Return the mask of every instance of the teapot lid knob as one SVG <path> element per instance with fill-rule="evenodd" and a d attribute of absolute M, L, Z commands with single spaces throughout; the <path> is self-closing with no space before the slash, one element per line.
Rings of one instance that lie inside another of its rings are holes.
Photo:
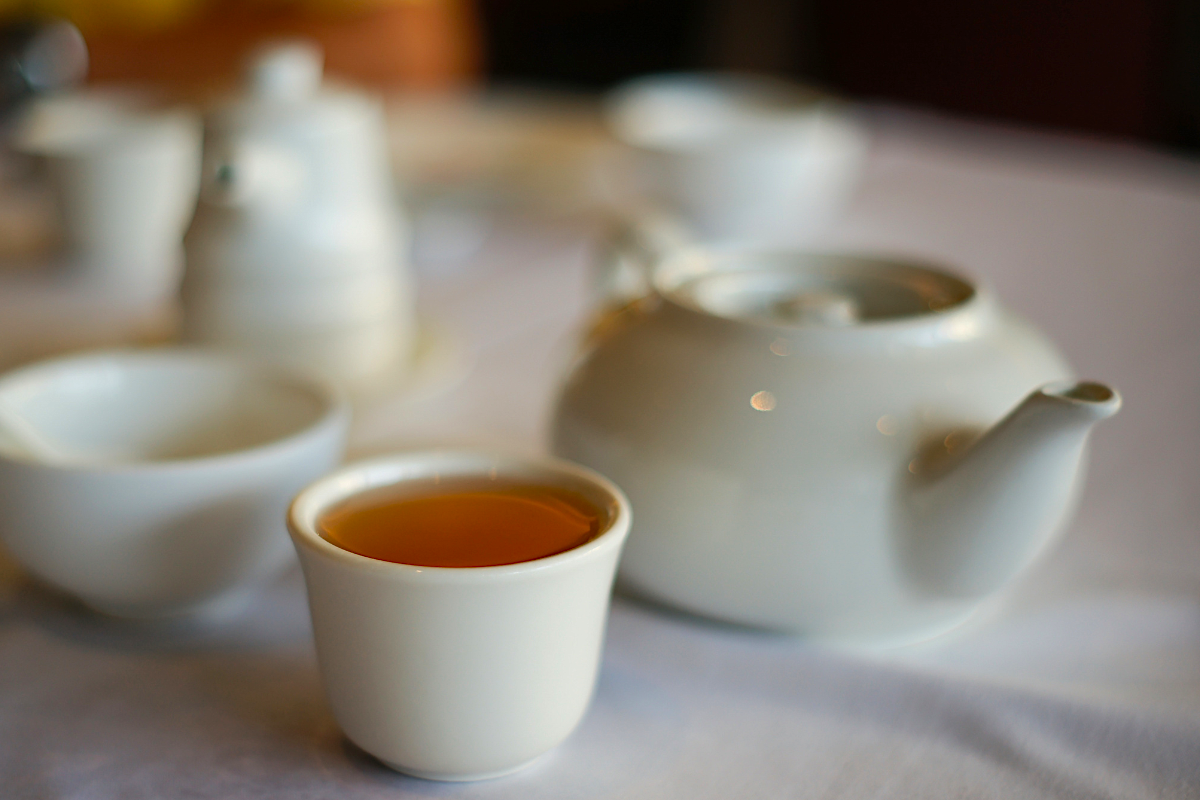
<path fill-rule="evenodd" d="M 269 45 L 258 51 L 250 62 L 248 77 L 253 94 L 265 100 L 292 102 L 305 99 L 315 94 L 321 83 L 323 68 L 323 55 L 319 46 L 309 41 L 297 40 Z"/>

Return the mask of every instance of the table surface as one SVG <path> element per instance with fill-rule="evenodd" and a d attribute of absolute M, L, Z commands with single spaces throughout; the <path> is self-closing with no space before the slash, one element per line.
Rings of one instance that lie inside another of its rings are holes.
<path fill-rule="evenodd" d="M 1200 166 L 1131 147 L 980 126 L 880 108 L 870 117 L 875 139 L 863 186 L 828 244 L 925 256 L 964 267 L 990 283 L 1005 302 L 1048 332 L 1082 375 L 1112 382 L 1125 394 L 1125 409 L 1095 432 L 1089 480 L 1078 516 L 1063 540 L 986 620 L 925 645 L 868 657 L 822 650 L 792 639 L 707 624 L 616 599 L 596 699 L 580 727 L 565 744 L 519 775 L 477 784 L 433 784 L 393 773 L 344 741 L 324 700 L 314 657 L 302 583 L 294 570 L 263 591 L 246 614 L 224 623 L 152 629 L 96 619 L 0 560 L 0 796 L 8 798 L 379 798 L 447 796 L 468 798 L 993 797 L 1200 797 L 1200 243 Z M 353 446 L 360 453 L 429 445 L 472 445 L 533 452 L 543 449 L 547 414 L 586 305 L 586 273 L 594 227 L 513 219 L 494 226 L 477 255 L 426 268 L 421 283 L 423 311 L 468 341 L 475 367 L 452 391 L 382 404 L 360 421 Z"/>

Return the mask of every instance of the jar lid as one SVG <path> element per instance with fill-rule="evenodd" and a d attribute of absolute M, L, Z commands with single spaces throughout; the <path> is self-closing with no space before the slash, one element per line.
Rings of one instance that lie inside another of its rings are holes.
<path fill-rule="evenodd" d="M 382 103 L 366 93 L 323 80 L 323 54 L 316 43 L 305 40 L 290 40 L 268 44 L 254 52 L 248 61 L 243 90 L 213 111 L 208 118 L 208 127 L 221 133 L 252 133 L 269 137 L 276 133 L 305 137 L 362 136 L 365 128 L 373 136 L 383 127 Z M 356 145 L 358 140 L 348 140 L 347 145 Z"/>

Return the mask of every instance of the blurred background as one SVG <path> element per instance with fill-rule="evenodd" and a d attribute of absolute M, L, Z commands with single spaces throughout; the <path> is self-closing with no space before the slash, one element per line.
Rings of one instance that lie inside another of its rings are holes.
<path fill-rule="evenodd" d="M 658 0 L 576 0 L 325 0 L 230 2 L 222 0 L 40 0 L 2 3 L 2 15 L 10 21 L 61 16 L 77 24 L 88 40 L 94 80 L 148 80 L 193 89 L 235 76 L 248 46 L 265 36 L 301 34 L 321 41 L 330 73 L 381 86 L 431 89 L 478 81 L 534 83 L 581 90 L 599 90 L 641 73 L 697 69 L 752 70 L 803 79 L 855 97 L 927 106 L 956 113 L 1193 148 L 1200 145 L 1200 4 L 1192 0 L 1017 0 L 964 3 L 947 0 Z"/>
<path fill-rule="evenodd" d="M 174 339 L 246 350 L 348 380 L 344 364 L 358 358 L 354 380 L 415 371 L 430 330 L 415 315 L 423 280 L 466 263 L 513 217 L 592 226 L 590 241 L 601 243 L 593 305 L 638 295 L 638 266 L 688 239 L 744 238 L 817 247 L 866 225 L 855 243 L 938 253 L 935 241 L 895 235 L 900 224 L 874 219 L 864 164 L 885 164 L 901 120 L 923 120 L 963 145 L 965 129 L 1034 135 L 1038 157 L 1063 165 L 1082 143 L 1193 155 L 1200 144 L 1200 3 L 1196 0 L 1016 0 L 957 3 L 946 0 L 575 0 L 29 0 L 0 2 L 0 135 L 7 145 L 0 153 L 0 366 L 83 346 Z M 309 324 L 308 304 L 321 305 L 323 325 Z M 342 350 L 326 346 L 335 327 L 345 339 Z M 989 138 L 982 149 L 995 155 L 1009 145 Z M 887 220 L 907 203 L 888 202 Z M 375 219 L 369 236 L 354 226 Z M 913 143 L 936 139 L 931 128 Z"/>
<path fill-rule="evenodd" d="M 481 5 L 490 74 L 494 77 L 560 81 L 575 86 L 600 87 L 641 72 L 703 68 L 762 71 L 810 81 L 851 96 L 932 107 L 960 114 L 1196 147 L 1200 91 L 1200 4 L 1187 0 L 1114 0 L 1097 4 L 1075 0 L 985 0 L 969 3 L 946 0 L 725 0 L 656 2 L 593 0 L 567 4 L 530 0 L 491 0 Z"/>

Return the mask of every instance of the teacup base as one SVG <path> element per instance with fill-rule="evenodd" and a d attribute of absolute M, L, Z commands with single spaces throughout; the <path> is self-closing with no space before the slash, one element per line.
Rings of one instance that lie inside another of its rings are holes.
<path fill-rule="evenodd" d="M 85 598 L 79 598 L 85 606 L 98 614 L 123 620 L 142 621 L 201 620 L 219 620 L 237 615 L 246 608 L 260 588 L 256 585 L 234 589 L 198 603 L 179 606 L 127 605 L 98 602 Z"/>
<path fill-rule="evenodd" d="M 931 623 L 902 630 L 889 635 L 861 636 L 844 636 L 808 637 L 810 641 L 819 641 L 834 648 L 867 653 L 892 651 L 909 647 L 919 646 L 932 640 L 939 639 L 965 626 L 979 614 L 981 603 Z"/>
<path fill-rule="evenodd" d="M 514 774 L 527 768 L 539 760 L 543 756 L 539 756 L 509 768 L 488 772 L 464 774 L 454 773 L 433 772 L 415 769 L 383 759 L 377 759 L 383 764 L 393 770 L 414 777 L 426 780 L 445 782 L 468 782 L 488 780 Z"/>

